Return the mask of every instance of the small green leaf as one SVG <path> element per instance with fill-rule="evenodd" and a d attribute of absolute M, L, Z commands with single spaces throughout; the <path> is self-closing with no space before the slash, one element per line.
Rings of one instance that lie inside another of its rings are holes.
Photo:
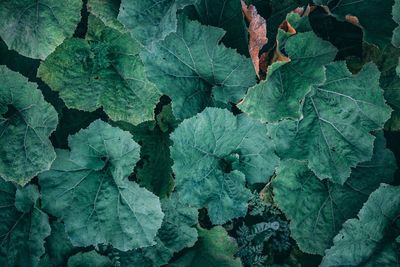
<path fill-rule="evenodd" d="M 200 208 L 207 207 L 211 221 L 215 224 L 220 224 L 234 218 L 244 216 L 247 210 L 247 201 L 251 198 L 251 193 L 245 186 L 246 181 L 251 184 L 258 183 L 265 183 L 273 173 L 278 160 L 271 146 L 271 140 L 267 139 L 266 126 L 244 115 L 236 117 L 227 110 L 215 108 L 206 108 L 203 112 L 181 123 L 171 136 L 173 143 L 171 150 L 171 155 L 174 161 L 173 170 L 175 174 L 176 190 L 183 202 Z"/>
<path fill-rule="evenodd" d="M 28 81 L 25 77 L 18 73 L 11 71 L 4 66 L 0 66 L 0 170 L 0 175 L 3 179 L 24 185 L 39 173 L 49 169 L 51 164 L 55 158 L 55 153 L 52 145 L 49 139 L 50 134 L 55 130 L 58 122 L 57 114 L 54 108 L 44 100 L 41 91 L 37 89 L 37 85 Z"/>
<path fill-rule="evenodd" d="M 161 226 L 163 215 L 158 197 L 134 183 L 127 180 L 128 175 L 132 172 L 135 165 L 139 158 L 139 145 L 132 140 L 131 134 L 97 120 L 87 128 L 70 137 L 69 142 L 71 152 L 63 150 L 57 151 L 57 158 L 53 164 L 51 170 L 41 174 L 39 180 L 43 196 L 42 202 L 45 209 L 52 214 L 63 219 L 66 231 L 74 246 L 85 246 L 101 244 L 110 244 L 122 251 L 154 245 L 154 237 Z"/>
<path fill-rule="evenodd" d="M 39 59 L 45 59 L 59 45 L 67 38 L 72 36 L 78 23 L 81 18 L 80 13 L 83 1 L 79 0 L 56 1 L 44 0 L 22 0 L 18 1 L 12 0 L 2 0 L 0 3 L 0 35 L 10 49 L 15 50 L 23 56 Z"/>
<path fill-rule="evenodd" d="M 211 106 L 225 104 L 229 102 L 238 102 L 244 95 L 247 89 L 256 83 L 256 75 L 250 59 L 238 54 L 235 50 L 227 48 L 219 44 L 224 34 L 223 29 L 202 25 L 198 22 L 192 21 L 181 15 L 178 20 L 177 32 L 169 35 L 162 41 L 158 43 L 152 51 L 145 51 L 141 54 L 149 80 L 156 84 L 161 92 L 171 97 L 173 111 L 178 120 L 190 117 L 201 111 L 206 107 Z"/>

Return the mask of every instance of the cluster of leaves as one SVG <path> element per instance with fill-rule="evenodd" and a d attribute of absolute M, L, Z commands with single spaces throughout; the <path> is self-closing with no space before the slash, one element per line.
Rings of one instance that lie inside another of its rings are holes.
<path fill-rule="evenodd" d="M 400 190 L 395 156 L 387 146 L 398 150 L 398 144 L 390 136 L 399 138 L 400 124 L 400 0 L 278 0 L 166 0 L 162 1 L 132 0 L 1 0 L 0 5 L 0 259 L 2 266 L 97 266 L 101 267 L 216 266 L 400 266 Z"/>

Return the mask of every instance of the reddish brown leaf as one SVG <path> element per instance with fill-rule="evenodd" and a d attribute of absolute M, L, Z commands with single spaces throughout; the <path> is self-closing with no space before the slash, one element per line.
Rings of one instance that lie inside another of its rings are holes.
<path fill-rule="evenodd" d="M 253 63 L 257 75 L 259 78 L 260 63 L 259 52 L 268 41 L 267 37 L 267 33 L 266 20 L 259 15 L 255 6 L 251 5 L 247 6 L 243 0 L 241 0 L 242 8 L 244 14 L 246 18 L 249 23 L 249 30 L 248 28 L 250 38 L 249 41 L 249 53 Z"/>

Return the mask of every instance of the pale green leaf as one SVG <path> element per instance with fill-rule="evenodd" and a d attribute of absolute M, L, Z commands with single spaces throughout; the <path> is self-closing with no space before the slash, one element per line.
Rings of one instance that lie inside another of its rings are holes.
<path fill-rule="evenodd" d="M 82 0 L 76 0 L 55 1 L 51 0 L 22 0 L 18 1 L 12 0 L 2 0 L 0 3 L 0 35 L 10 49 L 15 50 L 23 56 L 39 59 L 45 59 L 48 55 L 54 51 L 56 47 L 62 43 L 64 39 L 72 36 L 81 18 L 80 13 L 82 6 Z"/>
<path fill-rule="evenodd" d="M 234 218 L 244 216 L 247 210 L 247 202 L 251 196 L 250 192 L 245 186 L 246 181 L 251 184 L 267 182 L 278 162 L 278 158 L 274 153 L 271 140 L 266 137 L 266 126 L 244 115 L 236 117 L 227 110 L 215 108 L 206 108 L 203 112 L 181 123 L 171 136 L 173 143 L 171 150 L 171 156 L 174 161 L 173 170 L 175 174 L 176 190 L 183 202 L 198 207 L 207 207 L 211 221 L 215 224 L 223 223 Z"/>
<path fill-rule="evenodd" d="M 216 101 L 224 103 L 237 102 L 243 97 L 247 89 L 256 83 L 256 75 L 250 59 L 238 54 L 235 50 L 227 48 L 219 44 L 224 34 L 223 29 L 202 25 L 198 22 L 192 21 L 181 15 L 178 20 L 177 33 L 172 33 L 164 40 L 158 43 L 153 51 L 145 51 L 141 54 L 149 80 L 155 83 L 161 92 L 171 97 L 174 115 L 179 119 L 188 118 L 203 110 L 206 106 L 214 106 Z"/>
<path fill-rule="evenodd" d="M 101 244 L 109 244 L 122 251 L 154 245 L 154 238 L 161 225 L 163 215 L 158 197 L 133 182 L 128 181 L 127 177 L 132 171 L 139 158 L 140 147 L 132 139 L 131 134 L 97 120 L 86 129 L 82 130 L 68 139 L 71 152 L 63 150 L 57 151 L 57 158 L 53 164 L 51 170 L 40 175 L 39 180 L 43 196 L 42 202 L 44 209 L 54 215 L 63 219 L 66 231 L 74 246 L 85 246 Z"/>
<path fill-rule="evenodd" d="M 394 228 L 400 212 L 400 187 L 390 186 L 382 183 L 379 188 L 370 195 L 368 200 L 359 212 L 356 218 L 347 220 L 343 225 L 342 229 L 334 239 L 334 245 L 326 251 L 320 267 L 342 266 L 386 266 L 384 267 L 396 266 L 400 263 L 396 251 L 393 246 L 396 241 L 395 230 Z"/>
<path fill-rule="evenodd" d="M 126 33 L 122 33 L 115 29 L 105 26 L 100 20 L 93 16 L 89 16 L 89 27 L 86 39 L 71 38 L 66 41 L 39 66 L 38 76 L 50 86 L 53 90 L 57 91 L 68 107 L 88 111 L 93 111 L 101 107 L 115 121 L 125 121 L 136 125 L 142 122 L 150 120 L 154 117 L 154 108 L 159 98 L 159 94 L 155 86 L 148 81 L 144 72 L 143 64 L 140 59 L 138 54 L 141 50 L 139 45 Z"/>
<path fill-rule="evenodd" d="M 325 80 L 325 70 L 324 66 L 332 61 L 337 53 L 337 49 L 328 42 L 321 39 L 312 32 L 299 33 L 290 38 L 286 41 L 285 50 L 290 58 L 290 62 L 277 62 L 272 64 L 269 68 L 266 80 L 249 89 L 245 98 L 238 106 L 243 111 L 253 117 L 265 122 L 271 122 L 280 120 L 286 118 L 300 118 L 302 114 L 301 109 L 304 98 L 307 93 L 311 91 L 312 86 L 322 84 Z"/>
<path fill-rule="evenodd" d="M 270 124 L 271 135 L 275 142 L 278 154 L 282 159 L 293 158 L 300 160 L 308 160 L 308 167 L 321 179 L 327 178 L 336 183 L 343 184 L 350 175 L 351 169 L 361 162 L 370 160 L 372 156 L 374 138 L 369 132 L 381 129 L 390 116 L 391 110 L 385 103 L 382 90 L 379 85 L 379 79 L 380 73 L 375 65 L 371 63 L 367 64 L 357 75 L 351 75 L 344 62 L 337 62 L 327 65 L 327 80 L 323 85 L 316 87 L 307 95 L 303 108 L 304 117 L 298 121 L 284 121 L 274 125 Z"/>
<path fill-rule="evenodd" d="M 286 215 L 290 221 L 290 227 L 292 236 L 297 242 L 301 250 L 307 253 L 323 255 L 325 250 L 331 246 L 333 237 L 339 232 L 344 221 L 355 216 L 367 199 L 370 193 L 377 189 L 382 182 L 388 183 L 393 181 L 393 175 L 396 169 L 396 162 L 393 154 L 390 150 L 386 149 L 386 143 L 383 133 L 379 133 L 375 142 L 375 149 L 372 161 L 361 163 L 353 170 L 350 177 L 343 186 L 327 181 L 321 181 L 308 168 L 306 162 L 291 160 L 282 163 L 277 171 L 277 175 L 273 183 L 274 191 L 274 199 L 278 206 Z"/>
<path fill-rule="evenodd" d="M 0 66 L 0 155 L 0 176 L 6 180 L 15 182 L 21 185 L 24 185 L 40 172 L 48 170 L 55 157 L 55 152 L 48 137 L 56 128 L 58 121 L 57 113 L 53 107 L 45 101 L 41 92 L 34 83 L 28 82 L 28 79 L 21 75 L 8 69 L 4 66 Z"/>

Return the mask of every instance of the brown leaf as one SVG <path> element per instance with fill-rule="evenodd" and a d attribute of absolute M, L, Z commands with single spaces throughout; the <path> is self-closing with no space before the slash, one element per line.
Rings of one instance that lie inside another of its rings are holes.
<path fill-rule="evenodd" d="M 249 53 L 253 63 L 257 75 L 259 78 L 260 64 L 259 52 L 268 41 L 267 37 L 267 33 L 266 20 L 259 15 L 255 6 L 251 5 L 247 6 L 243 0 L 241 0 L 242 10 L 246 18 L 249 23 L 249 30 L 248 28 L 250 38 L 249 41 Z"/>

